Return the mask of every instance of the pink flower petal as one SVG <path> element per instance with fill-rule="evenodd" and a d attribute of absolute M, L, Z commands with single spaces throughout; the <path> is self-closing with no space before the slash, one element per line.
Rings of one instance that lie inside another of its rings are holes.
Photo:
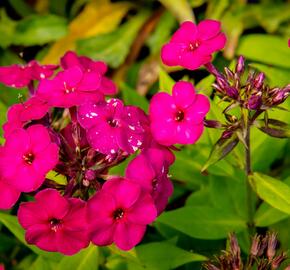
<path fill-rule="evenodd" d="M 213 38 L 209 40 L 204 41 L 198 49 L 198 50 L 200 53 L 209 54 L 219 50 L 223 49 L 225 45 L 227 40 L 225 35 L 224 33 L 220 33 L 220 34 Z"/>
<path fill-rule="evenodd" d="M 127 180 L 123 178 L 112 178 L 114 179 L 107 180 L 103 186 L 102 190 L 109 193 L 113 196 L 114 196 L 116 202 L 116 206 L 122 208 L 128 208 L 130 207 L 138 200 L 141 190 L 140 186 L 136 183 Z"/>
<path fill-rule="evenodd" d="M 30 138 L 28 132 L 23 129 L 18 129 L 11 133 L 5 142 L 5 151 L 11 155 L 12 157 L 13 155 L 18 156 L 19 154 L 20 153 L 24 153 L 29 150 L 30 144 Z"/>
<path fill-rule="evenodd" d="M 79 106 L 77 114 L 78 120 L 78 121 L 83 128 L 88 129 L 89 129 L 99 122 L 99 118 L 101 117 L 105 117 L 106 115 L 106 113 L 104 109 L 104 105 L 100 104 L 96 104 L 89 102 L 91 103 L 86 103 Z"/>
<path fill-rule="evenodd" d="M 131 249 L 139 243 L 144 235 L 146 230 L 146 225 L 142 225 L 130 223 L 119 223 L 116 227 L 116 231 L 114 237 L 114 241 L 117 246 L 118 247 L 123 250 L 129 250 Z"/>
<path fill-rule="evenodd" d="M 168 146 L 169 146 L 176 143 L 175 141 L 176 131 L 176 123 L 172 121 L 167 122 L 163 121 L 159 121 L 151 122 L 151 131 L 154 138 L 157 142 L 163 145 Z"/>
<path fill-rule="evenodd" d="M 12 207 L 17 201 L 20 195 L 20 192 L 10 185 L 1 180 L 0 181 L 0 209 L 8 209 Z"/>
<path fill-rule="evenodd" d="M 92 235 L 91 241 L 96 245 L 101 246 L 111 245 L 113 243 L 116 226 L 115 224 L 108 226 L 104 226 L 102 229 L 95 231 Z"/>
<path fill-rule="evenodd" d="M 63 69 L 67 69 L 74 66 L 80 66 L 80 62 L 76 53 L 72 51 L 67 51 L 64 56 L 60 59 L 61 66 Z"/>
<path fill-rule="evenodd" d="M 98 122 L 94 127 L 88 130 L 87 135 L 87 139 L 90 145 L 96 150 L 104 154 L 113 154 L 117 152 L 119 148 L 116 138 L 119 131 L 118 128 L 114 128 L 110 127 L 108 123 L 104 122 Z"/>
<path fill-rule="evenodd" d="M 39 192 L 35 196 L 36 201 L 43 207 L 43 211 L 46 211 L 47 215 L 52 218 L 61 219 L 66 215 L 69 210 L 69 204 L 67 200 L 63 197 L 60 194 L 57 190 L 53 189 L 46 189 Z"/>
<path fill-rule="evenodd" d="M 99 89 L 103 94 L 108 95 L 114 95 L 118 92 L 117 87 L 113 81 L 105 77 L 102 77 L 101 82 L 100 88 Z"/>
<path fill-rule="evenodd" d="M 38 125 L 33 125 L 31 126 L 26 130 L 30 138 L 30 147 L 33 151 L 34 155 L 35 154 L 44 150 L 51 142 L 49 134 L 47 128 L 44 127 L 44 126 L 37 124 Z"/>
<path fill-rule="evenodd" d="M 82 231 L 73 230 L 73 231 L 64 230 L 60 230 L 60 231 L 56 233 L 57 239 L 57 251 L 65 255 L 69 256 L 75 254 L 81 250 L 81 249 L 86 248 L 89 244 L 89 240 L 87 235 L 86 232 Z"/>
<path fill-rule="evenodd" d="M 164 119 L 165 121 L 173 119 L 176 109 L 176 105 L 175 105 L 173 97 L 166 93 L 162 92 L 161 92 L 154 95 L 150 102 L 150 107 L 149 109 L 151 122 L 157 119 Z"/>
<path fill-rule="evenodd" d="M 205 116 L 209 110 L 210 108 L 210 103 L 207 97 L 201 94 L 197 94 L 194 103 L 193 102 L 192 106 L 188 107 L 185 114 L 185 120 L 190 122 L 193 124 L 199 124 L 203 122 Z"/>
<path fill-rule="evenodd" d="M 126 178 L 137 182 L 144 188 L 150 192 L 152 189 L 152 181 L 155 177 L 155 172 L 152 167 L 150 163 L 144 154 L 140 154 L 129 163 L 126 170 Z"/>
<path fill-rule="evenodd" d="M 181 108 L 186 108 L 192 104 L 195 98 L 195 91 L 193 86 L 190 82 L 180 81 L 176 83 L 175 83 L 172 91 L 174 100 L 176 105 Z"/>
<path fill-rule="evenodd" d="M 198 33 L 197 35 L 198 39 L 203 40 L 207 40 L 212 38 L 219 34 L 219 33 L 221 29 L 221 24 L 219 21 L 211 20 L 203 20 L 197 25 L 197 29 Z"/>
<path fill-rule="evenodd" d="M 152 198 L 149 194 L 144 192 L 139 198 L 137 202 L 130 208 L 127 214 L 128 221 L 133 223 L 140 224 L 144 224 L 144 225 L 148 224 L 152 222 L 156 219 L 157 215 L 157 212 Z"/>
<path fill-rule="evenodd" d="M 83 91 L 95 91 L 100 87 L 101 81 L 101 77 L 100 73 L 96 72 L 87 72 L 83 74 L 83 77 L 81 81 L 78 86 L 78 90 Z"/>
<path fill-rule="evenodd" d="M 182 54 L 179 61 L 179 65 L 184 67 L 190 70 L 194 70 L 199 68 L 201 66 L 211 61 L 212 57 L 210 54 L 210 52 L 207 54 L 203 54 L 199 53 L 199 49 L 200 51 L 202 47 L 202 45 L 199 47 L 194 51 L 193 52 L 189 51 Z"/>
<path fill-rule="evenodd" d="M 187 22 L 183 22 L 180 27 L 173 35 L 170 41 L 170 42 L 177 43 L 187 43 L 195 40 L 197 35 L 197 28 L 196 26 L 193 22 L 189 21 L 185 21 Z"/>
<path fill-rule="evenodd" d="M 31 227 L 26 231 L 25 238 L 28 244 L 33 244 L 46 251 L 57 251 L 57 245 L 56 241 L 55 234 L 50 228 L 48 224 L 36 224 Z"/>
<path fill-rule="evenodd" d="M 179 43 L 168 43 L 163 46 L 161 50 L 161 57 L 162 61 L 165 65 L 172 66 L 180 65 L 180 59 L 182 55 L 187 48 L 188 47 L 187 44 Z"/>
<path fill-rule="evenodd" d="M 192 144 L 196 142 L 199 139 L 203 132 L 204 128 L 204 127 L 202 124 L 198 125 L 194 125 L 194 126 L 190 123 L 185 122 L 178 125 L 176 136 L 177 143 L 182 144 Z"/>
<path fill-rule="evenodd" d="M 59 154 L 58 156 L 59 150 L 59 149 L 57 145 L 53 143 L 50 143 L 46 148 L 39 152 L 37 154 L 32 164 L 33 167 L 37 172 L 46 174 L 47 173 L 54 168 L 57 164 L 59 159 Z"/>

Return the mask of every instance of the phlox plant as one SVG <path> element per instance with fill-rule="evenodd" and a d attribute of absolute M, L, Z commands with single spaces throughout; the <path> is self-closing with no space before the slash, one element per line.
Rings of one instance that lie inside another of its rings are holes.
<path fill-rule="evenodd" d="M 116 245 L 121 250 L 128 251 L 137 245 L 145 234 L 147 225 L 152 223 L 165 209 L 173 190 L 169 170 L 175 160 L 175 151 L 183 151 L 184 146 L 196 143 L 203 134 L 205 128 L 214 128 L 224 131 L 214 146 L 203 169 L 204 174 L 210 165 L 225 157 L 240 143 L 245 147 L 245 173 L 249 221 L 248 227 L 253 237 L 255 230 L 253 219 L 253 190 L 250 184 L 254 182 L 255 175 L 252 171 L 250 149 L 250 130 L 254 125 L 270 136 L 282 138 L 288 137 L 287 124 L 268 117 L 267 111 L 280 106 L 290 94 L 290 87 L 272 88 L 265 84 L 265 75 L 247 70 L 244 57 L 240 56 L 234 69 L 226 68 L 223 74 L 212 64 L 213 54 L 223 49 L 226 43 L 226 36 L 221 30 L 220 22 L 213 20 L 203 20 L 197 25 L 189 21 L 183 23 L 161 50 L 162 62 L 168 66 L 177 66 L 193 71 L 203 66 L 215 77 L 214 92 L 226 106 L 223 113 L 228 121 L 224 124 L 221 119 L 208 119 L 207 114 L 210 110 L 210 98 L 199 92 L 190 81 L 179 81 L 175 83 L 170 94 L 161 90 L 152 97 L 148 112 L 143 111 L 140 107 L 127 104 L 117 97 L 118 90 L 114 82 L 106 76 L 107 64 L 69 51 L 61 58 L 58 65 L 41 65 L 34 60 L 23 66 L 15 65 L 0 68 L 0 81 L 5 85 L 16 88 L 29 87 L 29 96 L 27 100 L 20 98 L 19 103 L 11 106 L 7 113 L 7 121 L 3 126 L 5 142 L 0 149 L 0 209 L 11 209 L 17 201 L 21 201 L 17 214 L 20 225 L 25 229 L 25 241 L 45 251 L 72 255 L 87 247 L 91 243 L 98 246 Z M 272 254 L 262 269 L 277 269 L 286 256 L 277 258 Z M 206 264 L 208 269 L 242 269 L 242 259 L 227 262 L 227 268 Z M 110 170 L 127 159 L 131 159 L 122 175 L 111 175 Z M 60 183 L 49 178 L 50 174 L 60 175 L 67 181 Z M 230 114 L 231 110 L 239 107 L 239 118 Z M 22 201 L 21 193 L 26 193 L 32 200 Z M 255 264 L 252 260 L 247 269 Z"/>

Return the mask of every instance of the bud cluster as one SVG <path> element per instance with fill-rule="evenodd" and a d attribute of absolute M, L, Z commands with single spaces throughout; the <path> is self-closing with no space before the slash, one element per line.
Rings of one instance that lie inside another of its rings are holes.
<path fill-rule="evenodd" d="M 224 74 L 219 73 L 215 73 L 216 81 L 213 85 L 219 95 L 225 100 L 235 103 L 235 102 L 239 104 L 246 109 L 260 111 L 264 111 L 280 104 L 286 100 L 290 93 L 290 84 L 282 88 L 274 87 L 276 88 L 271 88 L 266 84 L 265 79 L 265 75 L 263 72 L 257 73 L 250 71 L 247 76 L 246 73 L 245 60 L 243 56 L 239 56 L 238 60 L 234 70 L 230 70 L 229 68 L 225 67 Z"/>
<path fill-rule="evenodd" d="M 243 259 L 235 234 L 231 234 L 229 237 L 229 250 L 223 251 L 221 255 L 216 257 L 215 261 L 206 263 L 204 266 L 205 269 L 210 270 L 226 270 L 230 269 L 241 270 L 248 270 L 252 269 L 265 270 L 271 270 L 278 269 L 281 265 L 287 258 L 286 252 L 277 253 L 277 235 L 269 231 L 266 236 L 259 235 L 255 235 L 252 240 L 251 248 L 247 259 Z M 290 265 L 289 266 L 284 269 L 288 269 Z"/>

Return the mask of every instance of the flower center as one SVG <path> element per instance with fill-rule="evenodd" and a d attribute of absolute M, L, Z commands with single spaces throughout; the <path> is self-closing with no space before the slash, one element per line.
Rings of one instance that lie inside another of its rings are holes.
<path fill-rule="evenodd" d="M 55 218 L 51 218 L 53 219 L 50 219 L 50 224 L 51 230 L 53 230 L 55 232 L 60 229 L 62 225 L 61 220 Z"/>
<path fill-rule="evenodd" d="M 35 158 L 35 157 L 33 153 L 29 153 L 24 155 L 23 154 L 23 159 L 25 163 L 31 165 L 33 162 Z"/>
<path fill-rule="evenodd" d="M 181 122 L 184 118 L 184 112 L 181 110 L 177 111 L 177 113 L 175 115 L 175 119 L 177 122 Z"/>
<path fill-rule="evenodd" d="M 108 119 L 107 122 L 112 128 L 113 126 L 113 128 L 118 126 L 118 121 L 114 119 Z"/>
<path fill-rule="evenodd" d="M 73 93 L 75 91 L 75 87 L 72 87 L 68 86 L 66 82 L 64 82 L 64 89 L 66 94 Z"/>
<path fill-rule="evenodd" d="M 113 217 L 115 220 L 119 220 L 123 218 L 124 216 L 124 210 L 120 208 L 116 209 L 113 213 Z"/>
<path fill-rule="evenodd" d="M 193 51 L 197 49 L 200 45 L 200 42 L 198 41 L 194 41 L 196 42 L 191 42 L 189 45 L 189 51 Z"/>

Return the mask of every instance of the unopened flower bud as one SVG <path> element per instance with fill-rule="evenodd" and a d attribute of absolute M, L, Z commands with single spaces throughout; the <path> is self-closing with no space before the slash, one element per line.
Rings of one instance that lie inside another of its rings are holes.
<path fill-rule="evenodd" d="M 206 127 L 213 128 L 221 128 L 222 126 L 222 125 L 219 121 L 215 120 L 204 120 L 204 124 Z"/>
<path fill-rule="evenodd" d="M 227 67 L 225 67 L 224 70 L 226 75 L 228 79 L 233 79 L 234 77 L 234 73 Z"/>
<path fill-rule="evenodd" d="M 273 105 L 277 105 L 281 103 L 286 100 L 286 99 L 290 94 L 290 87 L 288 86 L 280 90 L 276 90 L 278 91 L 273 95 L 273 100 L 272 98 Z"/>
<path fill-rule="evenodd" d="M 223 78 L 219 76 L 219 77 L 216 78 L 216 80 L 221 89 L 225 89 L 225 88 L 229 87 L 229 85 L 227 81 Z"/>
<path fill-rule="evenodd" d="M 270 233 L 268 236 L 268 241 L 267 256 L 270 260 L 275 256 L 277 243 L 277 235 L 274 233 Z"/>
<path fill-rule="evenodd" d="M 248 101 L 247 106 L 247 108 L 251 110 L 255 110 L 259 109 L 262 104 L 262 98 L 260 94 L 258 93 L 256 94 L 251 96 Z"/>
<path fill-rule="evenodd" d="M 271 266 L 272 266 L 272 269 L 278 269 L 284 260 L 286 260 L 287 257 L 285 253 L 283 253 L 277 256 L 277 257 L 273 259 Z M 290 269 L 289 265 L 285 270 Z"/>
<path fill-rule="evenodd" d="M 236 99 L 239 95 L 239 94 L 238 90 L 234 87 L 228 87 L 224 90 L 226 90 L 226 94 L 230 97 L 234 99 Z"/>
<path fill-rule="evenodd" d="M 233 132 L 234 131 L 228 130 L 227 130 L 223 132 L 221 137 L 224 139 L 230 138 L 232 136 Z"/>
<path fill-rule="evenodd" d="M 259 252 L 260 247 L 261 237 L 257 235 L 255 235 L 253 239 L 251 248 L 250 252 L 252 256 L 257 256 L 257 255 Z"/>
<path fill-rule="evenodd" d="M 220 268 L 218 268 L 214 265 L 209 263 L 205 265 L 205 268 L 208 270 L 220 270 Z"/>
<path fill-rule="evenodd" d="M 96 176 L 96 172 L 94 170 L 88 169 L 90 170 L 86 170 L 85 175 L 85 179 L 89 180 L 90 181 L 94 180 Z"/>
<path fill-rule="evenodd" d="M 245 66 L 245 58 L 242 56 L 241 55 L 238 59 L 236 66 L 236 67 L 235 71 L 240 74 L 242 74 L 244 72 Z"/>
<path fill-rule="evenodd" d="M 258 74 L 258 77 L 257 75 L 253 82 L 253 87 L 257 89 L 260 89 L 262 86 L 265 79 L 265 74 L 262 72 Z"/>

